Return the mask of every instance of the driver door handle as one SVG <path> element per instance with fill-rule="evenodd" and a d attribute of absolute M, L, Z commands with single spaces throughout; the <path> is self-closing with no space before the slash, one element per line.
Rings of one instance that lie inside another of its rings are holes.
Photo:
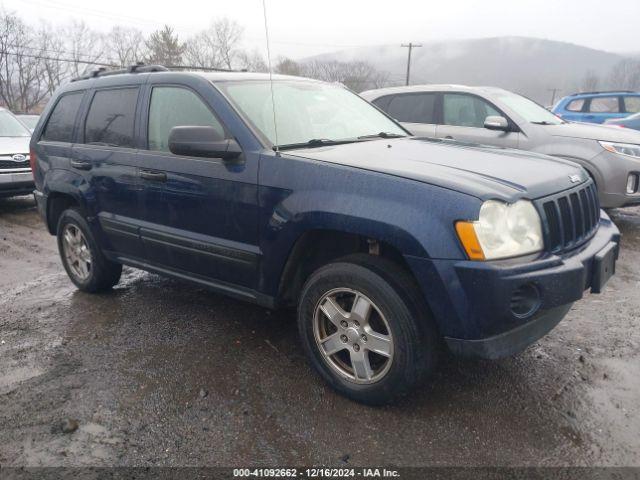
<path fill-rule="evenodd" d="M 92 163 L 87 161 L 75 160 L 70 160 L 70 164 L 73 168 L 81 170 L 90 170 L 92 167 Z"/>
<path fill-rule="evenodd" d="M 167 176 L 165 172 L 152 171 L 148 170 L 141 170 L 139 174 L 140 177 L 147 180 L 159 182 L 167 182 Z"/>

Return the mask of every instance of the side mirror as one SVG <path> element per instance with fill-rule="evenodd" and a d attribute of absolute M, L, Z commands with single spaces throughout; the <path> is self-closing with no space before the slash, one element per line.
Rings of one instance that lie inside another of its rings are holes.
<path fill-rule="evenodd" d="M 502 131 L 509 131 L 509 124 L 506 118 L 499 116 L 487 116 L 484 123 L 484 128 L 491 130 Z"/>
<path fill-rule="evenodd" d="M 236 141 L 232 139 L 225 139 L 218 130 L 212 127 L 204 126 L 178 126 L 171 129 L 169 137 L 169 148 L 172 154 L 198 157 L 219 158 L 226 160 L 236 159 L 242 154 L 242 150 Z"/>

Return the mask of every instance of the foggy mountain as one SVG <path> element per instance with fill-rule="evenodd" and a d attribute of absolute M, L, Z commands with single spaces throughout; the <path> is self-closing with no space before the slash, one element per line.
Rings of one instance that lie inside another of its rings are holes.
<path fill-rule="evenodd" d="M 411 83 L 449 83 L 498 86 L 524 94 L 546 105 L 550 103 L 552 87 L 559 89 L 556 98 L 579 90 L 586 73 L 592 70 L 600 79 L 600 85 L 605 84 L 613 65 L 626 57 L 620 55 L 563 42 L 523 37 L 500 37 L 494 38 L 432 42 L 422 42 L 422 47 L 413 49 L 412 60 Z M 369 62 L 382 71 L 389 72 L 391 84 L 404 84 L 407 55 L 407 49 L 397 45 L 362 47 L 314 56 L 304 60 L 335 60 L 342 61 L 361 60 Z"/>

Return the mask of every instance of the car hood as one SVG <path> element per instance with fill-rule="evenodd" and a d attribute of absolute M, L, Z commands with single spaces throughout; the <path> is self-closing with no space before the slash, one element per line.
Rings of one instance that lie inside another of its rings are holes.
<path fill-rule="evenodd" d="M 604 125 L 592 124 L 575 122 L 565 123 L 566 124 L 544 126 L 544 128 L 550 135 L 558 137 L 565 137 L 585 139 L 625 143 L 631 143 L 640 144 L 640 132 Z"/>
<path fill-rule="evenodd" d="M 315 148 L 293 150 L 285 153 L 298 157 L 344 165 L 393 175 L 436 185 L 470 194 L 482 199 L 496 198 L 511 201 L 520 198 L 535 199 L 573 187 L 578 183 L 588 180 L 588 174 L 578 165 L 568 161 L 529 152 L 436 139 L 410 137 L 390 140 L 378 140 Z"/>
<path fill-rule="evenodd" d="M 29 147 L 30 137 L 0 137 L 0 155 L 4 156 L 8 155 L 19 154 L 27 154 L 29 151 Z"/>

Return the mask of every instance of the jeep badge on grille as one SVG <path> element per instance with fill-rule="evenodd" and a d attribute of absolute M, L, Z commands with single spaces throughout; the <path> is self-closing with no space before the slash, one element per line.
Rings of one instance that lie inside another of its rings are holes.
<path fill-rule="evenodd" d="M 581 177 L 578 175 L 570 175 L 569 178 L 572 184 L 573 183 L 578 183 L 581 181 Z"/>

